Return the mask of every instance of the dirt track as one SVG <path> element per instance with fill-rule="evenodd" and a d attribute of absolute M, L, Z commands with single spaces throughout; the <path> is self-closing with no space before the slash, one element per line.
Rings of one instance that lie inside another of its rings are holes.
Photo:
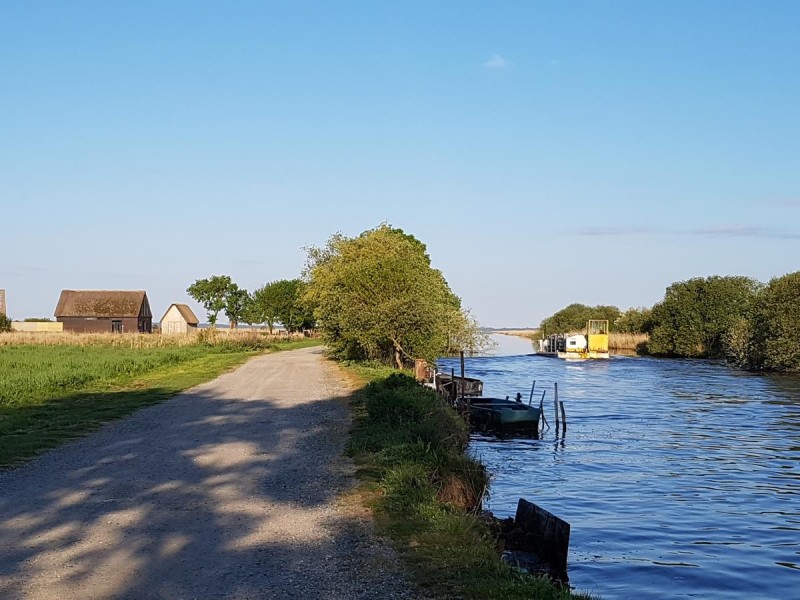
<path fill-rule="evenodd" d="M 341 456 L 350 422 L 343 385 L 316 348 L 257 357 L 235 371 L 53 451 L 19 469 L 0 473 L 0 597 L 29 599 L 118 598 L 408 598 L 414 595 L 398 572 L 393 553 L 371 536 L 368 520 L 354 508 L 338 501 L 340 494 L 353 486 L 352 465 Z"/>

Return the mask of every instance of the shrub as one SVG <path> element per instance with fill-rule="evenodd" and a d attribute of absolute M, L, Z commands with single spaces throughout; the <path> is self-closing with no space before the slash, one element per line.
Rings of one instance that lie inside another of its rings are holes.
<path fill-rule="evenodd" d="M 4 314 L 0 314 L 0 333 L 9 332 L 11 331 L 11 326 L 12 320 Z"/>

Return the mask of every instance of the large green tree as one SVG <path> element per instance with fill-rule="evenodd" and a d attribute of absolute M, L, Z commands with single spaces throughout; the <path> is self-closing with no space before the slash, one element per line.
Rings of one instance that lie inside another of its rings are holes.
<path fill-rule="evenodd" d="M 204 307 L 207 312 L 207 317 L 213 328 L 216 324 L 218 313 L 226 309 L 228 296 L 230 292 L 235 286 L 230 277 L 226 275 L 220 276 L 214 275 L 209 278 L 197 280 L 191 285 L 186 290 L 189 295 Z M 234 289 L 238 289 L 237 285 Z"/>
<path fill-rule="evenodd" d="M 741 326 L 741 320 L 748 317 L 753 307 L 760 284 L 752 279 L 740 276 L 712 276 L 705 278 L 696 278 L 674 283 L 667 288 L 664 299 L 653 307 L 652 314 L 652 330 L 648 346 L 649 353 L 659 355 L 689 357 L 708 357 L 717 358 L 725 356 L 726 341 L 730 336 L 730 332 Z"/>
<path fill-rule="evenodd" d="M 304 300 L 313 307 L 318 327 L 334 355 L 344 358 L 365 358 L 388 359 L 400 368 L 415 358 L 433 359 L 448 350 L 469 349 L 481 345 L 482 337 L 474 323 L 462 310 L 460 300 L 450 289 L 441 272 L 432 267 L 425 245 L 413 236 L 385 223 L 354 238 L 334 235 L 323 248 L 309 247 L 306 272 L 307 286 Z"/>
<path fill-rule="evenodd" d="M 791 372 L 800 371 L 800 271 L 775 278 L 759 293 L 753 313 L 751 329 L 751 341 L 749 345 L 749 358 L 747 366 L 753 368 Z"/>

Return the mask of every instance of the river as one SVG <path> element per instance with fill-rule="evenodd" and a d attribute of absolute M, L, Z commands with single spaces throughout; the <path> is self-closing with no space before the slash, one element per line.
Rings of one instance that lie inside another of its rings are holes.
<path fill-rule="evenodd" d="M 569 574 L 572 585 L 608 600 L 617 598 L 800 599 L 800 377 L 751 375 L 711 361 L 657 359 L 644 357 L 613 357 L 609 360 L 571 362 L 530 355 L 533 346 L 524 339 L 498 335 L 499 348 L 490 356 L 466 358 L 467 375 L 484 379 L 486 396 L 504 396 L 522 392 L 527 401 L 532 379 L 537 379 L 535 401 L 546 388 L 545 410 L 553 425 L 552 385 L 558 382 L 560 400 L 565 403 L 568 427 L 564 437 L 546 429 L 539 439 L 499 440 L 474 436 L 471 447 L 494 474 L 486 508 L 499 517 L 513 516 L 519 497 L 532 501 L 571 523 Z M 442 359 L 441 367 L 458 369 L 458 360 Z"/>

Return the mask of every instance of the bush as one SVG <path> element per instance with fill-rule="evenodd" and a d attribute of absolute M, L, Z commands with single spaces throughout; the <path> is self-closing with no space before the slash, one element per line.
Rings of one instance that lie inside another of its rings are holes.
<path fill-rule="evenodd" d="M 800 305 L 800 270 L 772 280 L 759 295 L 754 312 L 748 366 L 753 368 L 782 371 L 800 371 Z"/>
<path fill-rule="evenodd" d="M 12 320 L 4 314 L 0 314 L 0 333 L 7 332 L 11 332 L 11 326 Z"/>
<path fill-rule="evenodd" d="M 653 330 L 647 347 L 651 354 L 668 356 L 721 358 L 725 356 L 725 340 L 728 333 L 740 319 L 749 317 L 761 284 L 752 279 L 739 276 L 722 277 L 714 276 L 706 278 L 695 278 L 687 281 L 674 283 L 667 288 L 664 299 L 653 307 L 652 314 Z"/>

